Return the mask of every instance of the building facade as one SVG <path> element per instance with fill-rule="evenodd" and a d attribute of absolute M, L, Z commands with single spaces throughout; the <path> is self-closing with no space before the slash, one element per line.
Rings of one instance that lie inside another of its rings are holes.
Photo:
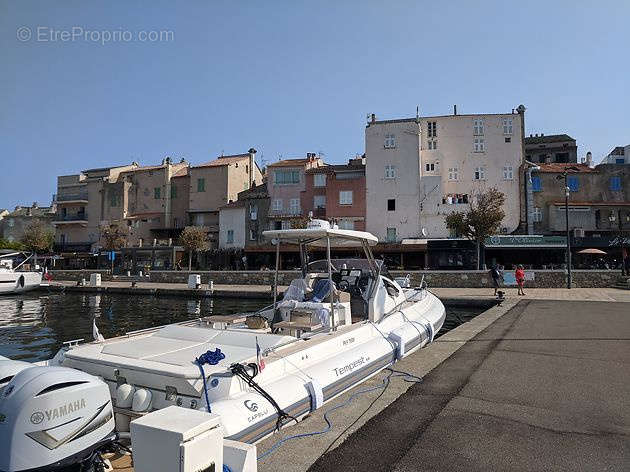
<path fill-rule="evenodd" d="M 301 205 L 302 195 L 306 188 L 305 171 L 320 167 L 325 164 L 313 153 L 308 153 L 306 158 L 290 159 L 283 160 L 270 164 L 267 168 L 268 176 L 267 185 L 270 201 L 270 206 L 268 214 L 271 229 L 287 229 L 291 227 L 291 220 L 308 216 Z"/>
<path fill-rule="evenodd" d="M 23 237 L 29 225 L 37 221 L 54 231 L 52 224 L 55 213 L 55 208 L 54 203 L 52 206 L 40 207 L 36 202 L 29 206 L 16 206 L 14 210 L 10 212 L 3 210 L 2 213 L 3 216 L 0 220 L 0 238 L 10 242 L 19 242 Z"/>
<path fill-rule="evenodd" d="M 307 216 L 311 211 L 314 217 L 336 221 L 340 229 L 365 230 L 366 201 L 365 196 L 365 158 L 350 159 L 347 165 L 325 165 L 307 170 L 305 174 L 305 189 L 301 195 L 301 207 Z"/>
<path fill-rule="evenodd" d="M 566 134 L 550 135 L 539 134 L 531 135 L 524 138 L 525 156 L 526 160 L 533 163 L 578 163 L 578 153 L 576 140 Z"/>
<path fill-rule="evenodd" d="M 618 146 L 613 149 L 606 157 L 604 157 L 601 163 L 604 164 L 630 164 L 630 144 L 625 146 Z"/>
<path fill-rule="evenodd" d="M 454 115 L 377 121 L 373 115 L 366 127 L 366 228 L 381 240 L 391 244 L 403 244 L 407 239 L 428 238 L 443 238 L 451 236 L 445 224 L 445 216 L 454 211 L 464 210 L 473 195 L 493 186 L 506 195 L 505 217 L 501 229 L 501 233 L 511 233 L 519 226 L 520 218 L 519 214 L 520 202 L 519 171 L 523 161 L 523 136 L 525 107 L 520 106 L 516 112 L 502 114 Z"/>

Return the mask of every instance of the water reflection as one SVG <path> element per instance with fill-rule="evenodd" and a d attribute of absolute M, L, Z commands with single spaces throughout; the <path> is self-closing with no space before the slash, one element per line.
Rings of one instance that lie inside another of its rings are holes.
<path fill-rule="evenodd" d="M 127 332 L 214 314 L 228 314 L 259 309 L 267 304 L 267 300 L 242 300 L 238 299 L 212 300 L 190 300 L 175 298 L 159 298 L 143 296 L 67 294 L 43 295 L 26 295 L 14 297 L 0 297 L 0 355 L 22 360 L 35 361 L 52 357 L 65 341 L 82 338 L 86 340 L 92 340 L 92 321 L 95 317 L 99 331 L 106 338 L 123 334 Z"/>

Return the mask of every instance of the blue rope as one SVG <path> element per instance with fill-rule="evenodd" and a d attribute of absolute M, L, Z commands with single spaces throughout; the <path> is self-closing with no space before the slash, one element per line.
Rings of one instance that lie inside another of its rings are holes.
<path fill-rule="evenodd" d="M 380 389 L 385 389 L 389 386 L 392 375 L 396 377 L 401 376 L 408 382 L 421 382 L 422 378 L 409 373 L 388 368 L 389 373 L 383 380 L 381 385 L 364 389 L 354 393 L 345 401 L 327 410 L 324 414 L 323 418 L 328 425 L 322 430 L 307 433 L 303 433 L 283 438 L 276 442 L 273 446 L 258 457 L 257 460 L 260 461 L 271 454 L 286 442 L 295 439 L 320 435 L 328 432 L 332 429 L 333 424 L 328 415 L 336 410 L 346 406 L 355 398 L 363 394 Z"/>
<path fill-rule="evenodd" d="M 232 472 L 230 468 L 227 465 L 223 464 L 223 472 Z"/>
<path fill-rule="evenodd" d="M 208 395 L 205 372 L 203 368 L 203 364 L 216 365 L 222 360 L 225 359 L 225 355 L 221 352 L 220 347 L 213 351 L 209 350 L 195 359 L 195 363 L 198 365 L 203 383 L 204 392 L 206 403 L 208 413 L 211 413 L 211 409 Z M 224 472 L 231 472 L 230 471 L 226 471 L 224 467 Z"/>

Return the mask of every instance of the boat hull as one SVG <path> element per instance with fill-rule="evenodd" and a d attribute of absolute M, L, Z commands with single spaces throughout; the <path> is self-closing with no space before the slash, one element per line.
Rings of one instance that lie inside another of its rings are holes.
<path fill-rule="evenodd" d="M 24 272 L 0 271 L 0 294 L 11 294 L 20 293 L 36 289 L 41 285 L 41 273 L 37 272 Z"/>

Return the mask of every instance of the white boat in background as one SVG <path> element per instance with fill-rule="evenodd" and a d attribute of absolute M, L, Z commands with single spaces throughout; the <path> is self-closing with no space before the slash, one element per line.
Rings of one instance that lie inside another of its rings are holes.
<path fill-rule="evenodd" d="M 0 294 L 10 294 L 19 293 L 35 289 L 40 286 L 42 279 L 42 273 L 33 271 L 22 271 L 18 270 L 25 262 L 29 260 L 30 256 L 14 268 L 12 259 L 9 258 L 23 253 L 12 253 L 10 254 L 0 255 Z"/>
<path fill-rule="evenodd" d="M 374 259 L 371 249 L 378 239 L 367 232 L 336 229 L 324 221 L 313 220 L 306 229 L 267 231 L 263 234 L 276 246 L 275 303 L 260 312 L 229 317 L 210 317 L 134 332 L 104 341 L 95 328 L 95 342 L 66 346 L 53 359 L 34 365 L 18 361 L 0 360 L 0 412 L 8 416 L 0 431 L 0 470 L 12 472 L 77 460 L 87 457 L 113 434 L 128 436 L 132 420 L 171 406 L 219 414 L 224 437 L 253 444 L 287 424 L 302 417 L 431 342 L 445 320 L 445 307 L 426 287 L 404 288 L 388 275 L 383 263 Z M 281 301 L 277 289 L 280 245 L 299 245 L 302 262 L 302 276 L 292 282 Z M 362 252 L 363 258 L 331 259 L 332 247 Z M 307 250 L 326 251 L 326 259 L 309 263 Z M 64 414 L 54 415 L 62 405 Z"/>

